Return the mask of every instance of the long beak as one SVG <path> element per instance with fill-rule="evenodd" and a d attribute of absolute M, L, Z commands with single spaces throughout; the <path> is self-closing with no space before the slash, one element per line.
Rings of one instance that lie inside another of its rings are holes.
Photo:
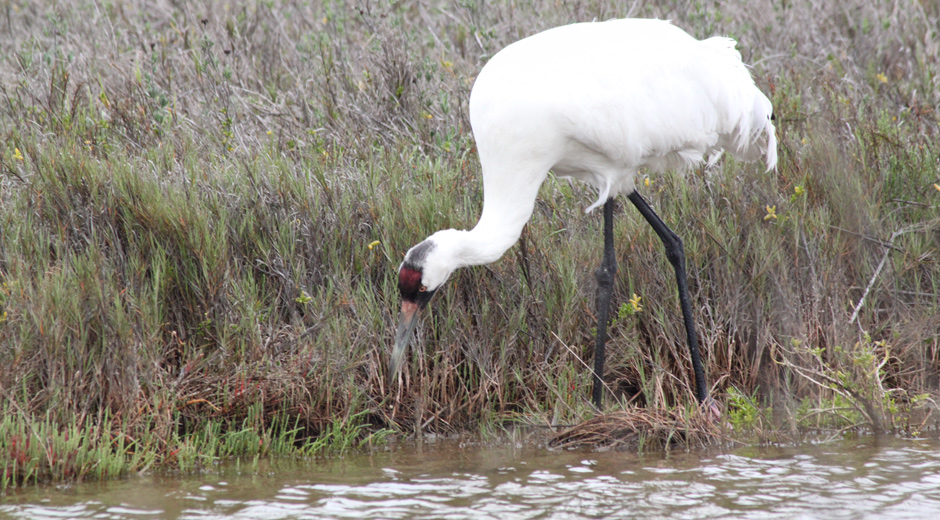
<path fill-rule="evenodd" d="M 392 385 L 398 376 L 402 361 L 406 352 L 413 331 L 417 323 L 417 319 L 419 308 L 417 303 L 404 301 L 401 308 L 394 346 L 391 355 L 389 367 L 389 384 Z"/>

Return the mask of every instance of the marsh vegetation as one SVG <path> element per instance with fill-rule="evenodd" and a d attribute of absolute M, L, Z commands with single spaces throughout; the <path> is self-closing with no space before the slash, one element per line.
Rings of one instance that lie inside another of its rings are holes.
<path fill-rule="evenodd" d="M 628 16 L 667 18 L 697 37 L 731 35 L 775 106 L 780 160 L 775 173 L 724 158 L 715 169 L 647 177 L 641 189 L 685 242 L 693 303 L 710 382 L 738 438 L 797 439 L 802 432 L 818 429 L 915 432 L 936 426 L 940 359 L 940 3 L 925 1 L 546 1 L 486 2 L 366 1 L 36 2 L 0 1 L 0 394 L 0 465 L 3 488 L 44 479 L 99 478 L 155 467 L 192 469 L 226 456 L 309 456 L 381 440 L 390 433 L 489 431 L 508 423 L 572 425 L 588 418 L 595 267 L 599 260 L 601 217 L 582 211 L 597 196 L 586 187 L 550 178 L 520 242 L 494 265 L 460 270 L 432 303 L 399 383 L 390 387 L 384 370 L 397 312 L 397 267 L 406 249 L 439 228 L 473 226 L 481 206 L 480 175 L 465 107 L 475 74 L 491 55 L 518 38 L 564 23 Z M 628 205 L 619 212 L 616 233 L 620 264 L 605 379 L 620 406 L 692 411 L 691 377 L 674 283 L 657 238 Z"/>

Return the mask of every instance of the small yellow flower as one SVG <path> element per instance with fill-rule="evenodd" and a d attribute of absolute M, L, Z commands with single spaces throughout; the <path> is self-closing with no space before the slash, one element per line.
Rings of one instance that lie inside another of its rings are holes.
<path fill-rule="evenodd" d="M 301 294 L 294 300 L 298 303 L 305 305 L 314 299 L 306 292 L 307 291 L 301 290 Z"/>
<path fill-rule="evenodd" d="M 875 77 L 879 82 L 883 83 L 887 83 L 888 79 L 885 74 L 881 73 L 877 73 Z"/>
<path fill-rule="evenodd" d="M 23 156 L 18 148 L 14 148 L 13 159 L 15 160 L 24 161 L 24 157 Z"/>
<path fill-rule="evenodd" d="M 641 297 L 634 293 L 633 293 L 631 298 L 629 300 L 630 303 L 634 312 L 642 312 L 642 307 L 640 304 Z"/>
<path fill-rule="evenodd" d="M 805 192 L 804 188 L 800 185 L 796 185 L 794 189 L 794 192 L 796 196 L 800 196 L 804 194 Z"/>
<path fill-rule="evenodd" d="M 940 190 L 940 184 L 935 184 L 937 183 L 933 184 L 934 188 L 938 190 L 939 192 Z"/>
<path fill-rule="evenodd" d="M 368 249 L 371 250 L 375 247 L 379 245 L 381 243 L 379 240 L 375 240 L 368 244 Z"/>
<path fill-rule="evenodd" d="M 767 205 L 765 208 L 767 213 L 764 217 L 765 221 L 773 219 L 774 220 L 778 219 L 777 218 L 776 211 L 776 206 Z"/>
<path fill-rule="evenodd" d="M 647 188 L 648 187 L 655 181 L 650 180 L 649 177 L 645 177 L 644 180 L 644 184 Z"/>
<path fill-rule="evenodd" d="M 265 133 L 268 135 L 272 135 L 272 130 L 269 130 Z"/>

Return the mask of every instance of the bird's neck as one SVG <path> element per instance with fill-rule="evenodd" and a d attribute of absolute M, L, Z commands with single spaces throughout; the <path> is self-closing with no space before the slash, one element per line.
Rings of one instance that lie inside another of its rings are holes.
<path fill-rule="evenodd" d="M 446 256 L 450 258 L 454 268 L 488 264 L 496 261 L 517 241 L 525 224 L 525 220 L 519 223 L 488 217 L 485 210 L 478 224 L 469 230 L 442 230 L 431 237 L 438 245 L 447 251 Z"/>
<path fill-rule="evenodd" d="M 472 229 L 465 231 L 447 230 L 446 237 L 452 258 L 457 267 L 488 264 L 496 261 L 518 240 L 526 223 L 531 216 L 539 187 L 547 174 L 548 165 L 540 164 L 527 167 L 517 161 L 510 161 L 481 155 L 484 173 L 484 202 L 480 219 Z"/>
<path fill-rule="evenodd" d="M 475 227 L 465 233 L 465 243 L 464 258 L 468 262 L 464 265 L 480 265 L 492 263 L 501 258 L 504 253 L 515 244 L 521 233 L 521 226 L 517 229 L 513 226 L 493 226 L 481 220 Z"/>
<path fill-rule="evenodd" d="M 449 264 L 446 269 L 450 271 L 463 267 L 488 264 L 496 261 L 511 247 L 518 237 L 518 234 L 514 236 L 500 232 L 494 233 L 477 226 L 470 230 L 458 230 L 452 229 L 442 230 L 429 237 L 440 250 L 435 252 L 447 259 L 444 263 Z"/>

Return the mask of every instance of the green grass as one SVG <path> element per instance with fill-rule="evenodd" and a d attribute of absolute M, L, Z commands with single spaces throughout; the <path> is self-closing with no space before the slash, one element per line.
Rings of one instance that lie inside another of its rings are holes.
<path fill-rule="evenodd" d="M 465 108 L 473 78 L 488 57 L 515 39 L 562 23 L 625 16 L 633 3 L 611 2 L 399 3 L 376 5 L 286 2 L 151 9 L 146 2 L 8 3 L 0 15 L 0 267 L 0 386 L 5 400 L 0 453 L 5 488 L 49 479 L 102 478 L 160 467 L 194 470 L 226 457 L 333 453 L 379 441 L 388 431 L 491 432 L 508 422 L 571 423 L 588 417 L 595 267 L 600 259 L 600 217 L 581 211 L 596 195 L 585 186 L 549 179 L 520 242 L 496 264 L 457 271 L 429 307 L 399 384 L 389 388 L 384 370 L 397 313 L 396 269 L 406 249 L 440 228 L 473 226 L 482 205 L 479 169 Z M 693 303 L 713 394 L 761 436 L 827 427 L 918 432 L 934 423 L 940 367 L 940 163 L 938 9 L 934 3 L 903 0 L 898 9 L 859 1 L 846 8 L 795 3 L 636 3 L 633 16 L 668 18 L 697 37 L 731 34 L 775 107 L 780 161 L 775 173 L 726 157 L 714 171 L 653 175 L 641 191 L 685 241 Z M 691 376 L 672 273 L 656 237 L 628 206 L 618 211 L 616 234 L 619 264 L 614 309 L 622 309 L 611 329 L 606 381 L 618 400 L 660 409 L 691 404 Z"/>
<path fill-rule="evenodd" d="M 5 455 L 5 466 L 0 474 L 0 491 L 46 480 L 73 480 L 113 478 L 147 471 L 155 467 L 186 472 L 210 470 L 219 462 L 235 458 L 257 461 L 259 457 L 307 457 L 341 455 L 354 448 L 382 443 L 390 430 L 370 428 L 363 420 L 364 413 L 347 417 L 335 417 L 329 428 L 314 437 L 305 432 L 298 419 L 282 412 L 269 419 L 260 404 L 251 406 L 242 420 L 200 420 L 197 424 L 178 416 L 175 421 L 180 427 L 171 432 L 161 431 L 150 421 L 133 426 L 102 409 L 100 416 L 79 418 L 64 426 L 50 417 L 26 416 L 18 406 L 5 407 L 0 425 L 0 449 Z"/>

